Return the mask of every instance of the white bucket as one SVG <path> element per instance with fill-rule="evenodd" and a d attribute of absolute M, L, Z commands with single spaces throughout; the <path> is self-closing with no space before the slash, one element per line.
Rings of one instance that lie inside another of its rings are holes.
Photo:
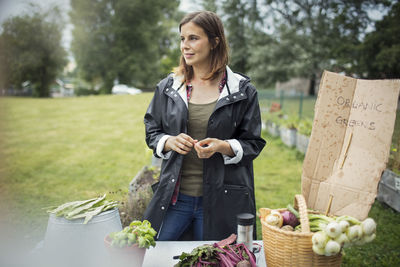
<path fill-rule="evenodd" d="M 58 266 L 104 266 L 108 259 L 106 250 L 103 243 L 104 237 L 110 233 L 123 230 L 118 210 L 116 207 L 115 209 L 103 212 L 93 217 L 87 224 L 83 224 L 84 219 L 68 220 L 62 217 L 56 217 L 54 213 L 50 215 L 44 241 L 44 251 L 49 262 Z"/>

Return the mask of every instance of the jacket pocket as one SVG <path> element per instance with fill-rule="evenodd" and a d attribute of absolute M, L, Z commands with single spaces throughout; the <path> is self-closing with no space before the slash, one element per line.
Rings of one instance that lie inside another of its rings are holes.
<path fill-rule="evenodd" d="M 237 214 L 244 213 L 253 213 L 253 204 L 251 200 L 249 191 L 246 186 L 226 184 L 224 186 L 223 198 L 224 200 L 224 211 L 226 218 L 230 221 L 234 220 L 235 223 Z"/>
<path fill-rule="evenodd" d="M 159 182 L 157 182 L 151 185 L 151 187 L 154 194 L 157 189 L 159 185 Z"/>

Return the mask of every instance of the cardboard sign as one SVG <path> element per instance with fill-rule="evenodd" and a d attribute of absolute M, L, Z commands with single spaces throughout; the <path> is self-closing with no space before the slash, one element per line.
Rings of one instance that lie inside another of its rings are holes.
<path fill-rule="evenodd" d="M 330 197 L 332 200 L 329 213 L 336 215 L 350 215 L 361 220 L 366 218 L 376 196 L 379 180 L 388 160 L 396 115 L 397 104 L 400 88 L 400 80 L 366 80 L 356 79 L 325 71 L 322 77 L 316 105 L 312 133 L 303 165 L 302 182 L 302 193 L 306 200 L 309 208 L 324 212 L 328 209 Z"/>

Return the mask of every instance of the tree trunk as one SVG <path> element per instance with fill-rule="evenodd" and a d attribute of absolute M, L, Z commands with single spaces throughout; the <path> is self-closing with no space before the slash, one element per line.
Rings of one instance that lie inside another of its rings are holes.
<path fill-rule="evenodd" d="M 315 87 L 316 79 L 316 75 L 313 73 L 310 78 L 310 84 L 309 91 L 309 95 L 314 96 L 315 94 Z"/>
<path fill-rule="evenodd" d="M 104 76 L 106 76 L 103 80 L 103 84 L 101 90 L 102 93 L 107 94 L 111 94 L 112 88 L 114 84 L 114 79 L 112 78 L 107 77 L 107 75 Z"/>
<path fill-rule="evenodd" d="M 49 89 L 50 85 L 49 78 L 47 72 L 46 66 L 43 66 L 40 71 L 40 78 L 38 83 L 37 84 L 36 93 L 38 97 L 49 97 Z M 46 64 L 47 64 L 46 60 L 45 63 Z"/>

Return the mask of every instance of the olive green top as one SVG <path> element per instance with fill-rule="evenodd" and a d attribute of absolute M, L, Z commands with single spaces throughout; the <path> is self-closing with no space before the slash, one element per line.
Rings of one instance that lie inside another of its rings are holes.
<path fill-rule="evenodd" d="M 184 156 L 181 172 L 181 177 L 180 192 L 186 195 L 197 197 L 202 196 L 203 192 L 203 159 L 198 158 L 197 154 L 195 149 L 193 148 L 189 153 Z M 217 101 L 205 104 L 198 104 L 188 103 L 189 116 L 188 125 L 188 135 L 195 139 L 199 141 L 206 138 L 207 132 L 207 128 L 209 119 L 215 107 Z"/>

